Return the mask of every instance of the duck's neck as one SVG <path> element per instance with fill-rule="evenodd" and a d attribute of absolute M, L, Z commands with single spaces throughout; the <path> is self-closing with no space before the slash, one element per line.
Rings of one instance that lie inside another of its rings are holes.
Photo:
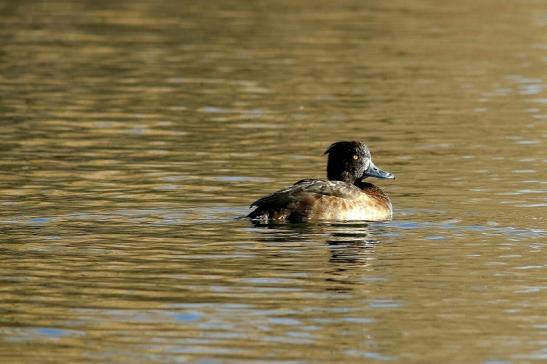
<path fill-rule="evenodd" d="M 327 176 L 329 180 L 340 181 L 342 181 L 351 184 L 356 184 L 357 180 L 351 174 L 346 171 L 343 171 L 335 173 L 330 171 L 328 171 Z"/>
<path fill-rule="evenodd" d="M 373 187 L 377 187 L 371 183 L 365 182 L 364 180 L 360 179 L 358 180 L 356 180 L 354 184 L 359 188 L 362 189 Z"/>
<path fill-rule="evenodd" d="M 327 179 L 337 181 L 342 181 L 351 184 L 355 184 L 356 180 L 353 174 L 349 172 L 347 166 L 339 164 L 330 160 L 331 156 L 329 154 L 329 160 L 327 164 Z"/>

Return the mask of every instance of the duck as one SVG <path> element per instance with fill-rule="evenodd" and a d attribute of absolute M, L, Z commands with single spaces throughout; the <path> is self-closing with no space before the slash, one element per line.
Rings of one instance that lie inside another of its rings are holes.
<path fill-rule="evenodd" d="M 373 184 L 363 181 L 369 177 L 375 177 L 381 179 L 394 179 L 395 175 L 380 169 L 372 161 L 371 154 L 366 144 L 359 141 L 339 141 L 330 145 L 323 154 L 328 156 L 327 163 L 327 179 L 302 179 L 288 187 L 272 193 L 253 202 L 249 207 L 255 209 L 246 216 L 254 221 L 265 222 L 297 222 L 321 220 L 342 221 L 382 221 L 391 220 L 393 213 L 391 200 L 383 190 Z"/>

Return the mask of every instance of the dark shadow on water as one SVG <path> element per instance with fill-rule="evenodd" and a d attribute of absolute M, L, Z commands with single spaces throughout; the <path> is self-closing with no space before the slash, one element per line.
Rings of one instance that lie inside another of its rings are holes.
<path fill-rule="evenodd" d="M 310 242 L 325 241 L 332 253 L 332 262 L 351 263 L 355 262 L 358 255 L 367 250 L 373 249 L 375 245 L 380 243 L 377 236 L 382 234 L 385 227 L 368 222 L 317 222 L 295 223 L 264 223 L 251 221 L 258 236 L 258 241 L 271 242 Z"/>
<path fill-rule="evenodd" d="M 368 265 L 370 260 L 374 255 L 375 249 L 381 242 L 378 237 L 386 233 L 384 224 L 364 222 L 326 222 L 286 223 L 282 224 L 253 222 L 258 241 L 269 243 L 291 243 L 320 244 L 328 248 L 330 257 L 325 271 L 328 277 L 325 281 L 332 284 L 328 290 L 342 293 L 352 291 L 352 286 L 357 283 L 352 272 L 362 273 L 362 269 Z"/>

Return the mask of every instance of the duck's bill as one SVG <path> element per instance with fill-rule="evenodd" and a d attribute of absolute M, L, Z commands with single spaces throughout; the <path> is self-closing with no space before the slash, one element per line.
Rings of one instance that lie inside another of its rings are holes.
<path fill-rule="evenodd" d="M 370 177 L 374 177 L 384 179 L 394 179 L 395 175 L 386 171 L 384 171 L 375 166 L 371 161 L 368 168 L 364 171 L 363 178 Z"/>

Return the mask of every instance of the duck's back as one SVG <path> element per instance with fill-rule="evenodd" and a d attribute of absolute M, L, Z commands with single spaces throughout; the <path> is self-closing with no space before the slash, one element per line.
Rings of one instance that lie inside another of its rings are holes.
<path fill-rule="evenodd" d="M 388 197 L 384 194 L 382 190 L 371 184 L 363 183 L 358 187 L 347 182 L 313 179 L 307 179 L 300 181 L 289 187 L 266 196 L 254 202 L 251 206 L 256 206 L 256 209 L 249 214 L 250 218 L 260 220 L 292 221 L 315 220 L 386 220 L 391 218 L 391 204 Z"/>

